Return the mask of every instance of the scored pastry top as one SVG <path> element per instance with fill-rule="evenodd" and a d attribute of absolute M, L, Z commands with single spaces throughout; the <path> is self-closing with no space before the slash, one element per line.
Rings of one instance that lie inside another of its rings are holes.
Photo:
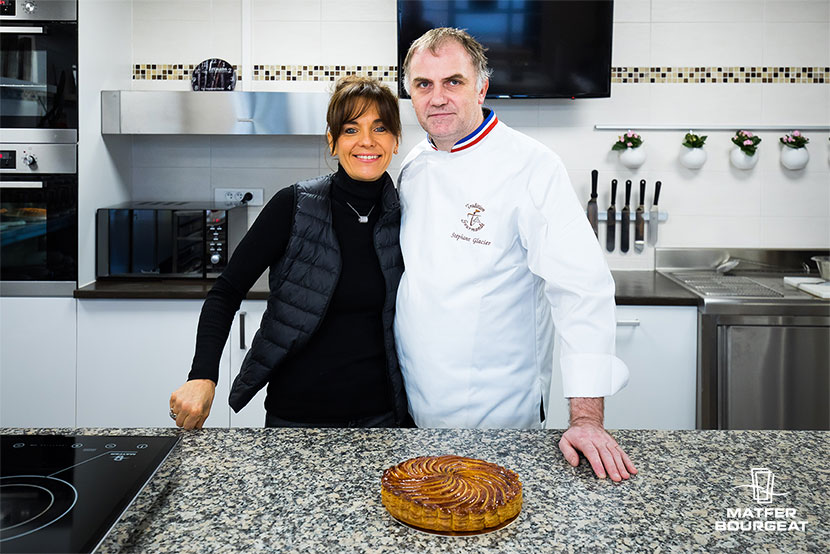
<path fill-rule="evenodd" d="M 498 465 L 477 459 L 452 455 L 419 457 L 407 460 L 385 470 L 382 477 L 382 487 L 392 494 L 405 498 L 414 504 L 429 508 L 458 513 L 484 513 L 505 505 L 521 494 L 522 486 L 517 474 Z"/>

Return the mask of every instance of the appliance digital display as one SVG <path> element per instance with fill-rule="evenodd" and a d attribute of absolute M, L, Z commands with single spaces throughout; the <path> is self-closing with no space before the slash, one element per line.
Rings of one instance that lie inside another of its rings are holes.
<path fill-rule="evenodd" d="M 12 16 L 16 15 L 15 8 L 15 0 L 0 0 L 0 15 L 8 16 Z"/>
<path fill-rule="evenodd" d="M 491 98 L 506 97 L 567 98 L 609 97 L 610 91 L 613 14 L 613 0 L 398 0 L 398 40 L 399 92 L 402 98 L 409 98 L 403 87 L 403 61 L 411 43 L 430 28 L 450 26 L 464 29 L 486 47 L 489 64 L 493 71 L 487 96 Z"/>

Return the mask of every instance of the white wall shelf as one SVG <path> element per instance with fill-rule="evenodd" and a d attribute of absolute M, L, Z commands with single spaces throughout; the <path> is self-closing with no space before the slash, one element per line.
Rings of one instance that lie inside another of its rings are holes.
<path fill-rule="evenodd" d="M 698 131 L 734 131 L 739 129 L 753 131 L 791 131 L 796 128 L 801 131 L 818 132 L 826 132 L 830 131 L 830 126 L 802 125 L 792 125 L 788 126 L 776 125 L 751 125 L 743 126 L 738 124 L 732 125 L 666 125 L 632 124 L 623 126 L 618 124 L 595 124 L 593 129 L 598 130 L 623 131 L 633 130 L 642 131 L 687 131 L 691 130 Z"/>

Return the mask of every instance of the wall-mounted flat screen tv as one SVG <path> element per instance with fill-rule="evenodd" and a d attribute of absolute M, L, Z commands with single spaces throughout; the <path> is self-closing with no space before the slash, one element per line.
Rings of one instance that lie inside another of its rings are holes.
<path fill-rule="evenodd" d="M 398 0 L 398 45 L 399 91 L 402 98 L 409 98 L 403 87 L 403 61 L 410 44 L 430 28 L 447 26 L 465 29 L 488 49 L 487 54 L 493 72 L 487 96 L 491 98 L 511 97 L 518 98 L 585 98 L 610 96 L 613 13 L 613 0 Z"/>

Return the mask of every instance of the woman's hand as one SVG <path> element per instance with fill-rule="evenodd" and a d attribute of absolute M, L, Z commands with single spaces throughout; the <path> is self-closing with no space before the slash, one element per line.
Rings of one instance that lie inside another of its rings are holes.
<path fill-rule="evenodd" d="M 216 383 L 209 379 L 195 379 L 186 382 L 170 396 L 170 407 L 171 413 L 176 415 L 176 425 L 185 429 L 201 429 L 210 412 L 215 393 Z"/>

